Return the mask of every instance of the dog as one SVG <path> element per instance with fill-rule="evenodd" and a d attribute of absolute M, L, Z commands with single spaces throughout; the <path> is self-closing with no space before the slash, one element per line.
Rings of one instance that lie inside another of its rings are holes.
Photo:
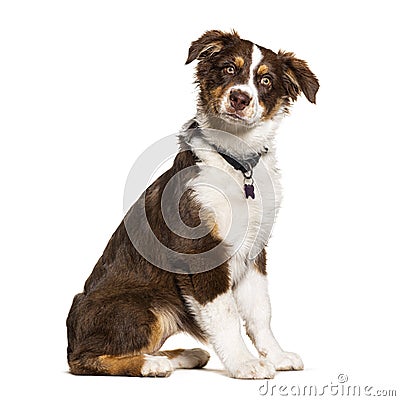
<path fill-rule="evenodd" d="M 210 30 L 191 43 L 186 64 L 198 60 L 195 76 L 199 94 L 196 117 L 184 125 L 179 135 L 179 150 L 171 168 L 154 181 L 133 205 L 113 235 L 85 284 L 83 293 L 75 295 L 67 320 L 68 344 L 67 354 L 70 372 L 77 375 L 112 375 L 166 377 L 177 368 L 201 368 L 209 361 L 209 353 L 199 348 L 192 349 L 160 350 L 166 339 L 176 333 L 185 332 L 213 348 L 231 377 L 245 379 L 273 378 L 277 370 L 303 370 L 303 363 L 298 354 L 282 351 L 270 328 L 271 309 L 268 295 L 265 247 L 281 201 L 280 173 L 276 165 L 274 140 L 276 127 L 302 92 L 311 103 L 315 103 L 319 82 L 306 63 L 289 52 L 276 52 L 240 38 L 238 33 Z M 259 354 L 256 358 L 247 348 L 241 334 L 241 318 L 245 324 L 246 332 Z"/>

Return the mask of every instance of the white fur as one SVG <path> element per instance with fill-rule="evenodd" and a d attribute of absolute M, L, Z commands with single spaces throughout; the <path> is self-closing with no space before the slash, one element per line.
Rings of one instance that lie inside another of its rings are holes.
<path fill-rule="evenodd" d="M 233 292 L 239 312 L 245 322 L 247 332 L 253 340 L 256 347 L 260 355 L 265 357 L 271 352 L 281 352 L 282 350 L 276 341 L 270 329 L 271 310 L 268 292 L 267 276 L 260 273 L 253 268 L 248 268 L 246 273 L 240 281 L 234 288 Z"/>
<path fill-rule="evenodd" d="M 258 94 L 257 89 L 254 84 L 254 74 L 261 61 L 263 57 L 262 53 L 258 46 L 254 44 L 253 46 L 252 57 L 252 62 L 251 62 L 249 78 L 248 84 L 252 89 L 255 93 L 255 95 L 258 99 Z"/>
<path fill-rule="evenodd" d="M 141 375 L 147 377 L 145 376 L 154 377 L 166 377 L 170 375 L 174 369 L 172 364 L 168 357 L 164 356 L 160 356 L 144 355 L 144 361 L 143 365 L 141 369 Z"/>
<path fill-rule="evenodd" d="M 240 333 L 240 320 L 236 305 L 231 291 L 220 295 L 210 302 L 205 305 L 200 305 L 193 297 L 186 297 L 186 301 L 193 311 L 196 311 L 195 315 L 198 323 L 202 329 L 207 335 L 214 348 L 214 349 L 231 376 L 239 378 L 268 378 L 273 377 L 275 371 L 272 364 L 267 363 L 262 363 L 251 354 L 247 348 Z"/>
<path fill-rule="evenodd" d="M 188 183 L 188 187 L 194 189 L 197 201 L 206 212 L 213 214 L 219 234 L 231 248 L 230 255 L 240 253 L 244 265 L 246 259 L 254 259 L 266 244 L 280 206 L 281 198 L 280 173 L 276 166 L 274 136 L 281 117 L 274 119 L 249 130 L 241 135 L 226 135 L 203 128 L 203 137 L 192 137 L 189 142 L 200 160 L 200 172 L 193 180 Z M 261 157 L 253 172 L 253 177 L 255 189 L 255 199 L 245 199 L 243 187 L 244 179 L 242 173 L 231 166 L 217 153 L 210 143 L 225 150 L 234 157 L 245 158 L 256 152 L 262 152 L 266 146 L 269 151 Z"/>
<path fill-rule="evenodd" d="M 300 357 L 296 354 L 283 351 L 276 340 L 270 327 L 271 313 L 270 298 L 269 300 L 268 289 L 267 276 L 260 273 L 253 268 L 246 270 L 245 275 L 235 287 L 233 292 L 241 318 L 245 321 L 247 332 L 259 353 L 260 357 L 265 357 L 274 365 L 276 370 L 299 370 L 303 369 L 303 363 Z"/>
<path fill-rule="evenodd" d="M 231 254 L 239 252 L 247 258 L 261 228 L 267 230 L 271 228 L 274 221 L 275 204 L 272 184 L 262 164 L 258 165 L 254 172 L 254 180 L 256 197 L 246 201 L 243 188 L 243 176 L 241 172 L 233 169 L 219 154 L 210 148 L 201 150 L 196 148 L 196 153 L 201 160 L 200 173 L 187 185 L 195 191 L 197 200 L 203 209 L 214 216 L 219 235 L 231 248 Z M 260 251 L 266 242 L 266 237 L 261 236 L 256 245 Z M 262 194 L 265 194 L 264 200 Z"/>

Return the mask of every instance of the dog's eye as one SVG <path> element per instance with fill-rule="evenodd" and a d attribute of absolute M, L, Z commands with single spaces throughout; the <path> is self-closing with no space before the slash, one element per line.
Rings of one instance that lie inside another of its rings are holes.
<path fill-rule="evenodd" d="M 229 74 L 230 75 L 234 75 L 236 71 L 234 67 L 233 66 L 229 66 L 224 68 L 225 73 Z"/>
<path fill-rule="evenodd" d="M 261 84 L 267 86 L 269 86 L 271 83 L 271 79 L 267 76 L 263 76 L 261 79 Z"/>

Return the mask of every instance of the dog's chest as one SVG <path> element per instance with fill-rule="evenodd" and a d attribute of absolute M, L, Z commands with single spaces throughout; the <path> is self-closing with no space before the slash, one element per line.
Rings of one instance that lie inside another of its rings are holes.
<path fill-rule="evenodd" d="M 274 222 L 276 210 L 279 205 L 279 200 L 276 196 L 274 188 L 279 187 L 278 178 L 269 164 L 268 154 L 262 156 L 253 171 L 254 198 L 246 198 L 244 188 L 245 181 L 242 173 L 231 166 L 217 152 L 199 151 L 198 155 L 202 161 L 199 165 L 200 171 L 198 175 L 187 184 L 194 192 L 201 209 L 201 218 L 205 219 L 210 228 L 217 232 L 224 244 L 229 250 L 229 255 L 247 259 L 254 259 L 266 244 Z"/>

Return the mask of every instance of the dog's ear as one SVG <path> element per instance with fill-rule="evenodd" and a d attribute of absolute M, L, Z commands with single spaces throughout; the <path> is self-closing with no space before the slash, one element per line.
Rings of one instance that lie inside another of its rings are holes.
<path fill-rule="evenodd" d="M 201 60 L 211 56 L 213 54 L 220 52 L 223 47 L 230 41 L 236 39 L 240 39 L 237 33 L 234 31 L 231 33 L 227 33 L 217 30 L 211 30 L 206 32 L 197 40 L 192 42 L 188 53 L 188 57 L 185 64 L 189 64 L 196 59 Z"/>
<path fill-rule="evenodd" d="M 284 83 L 288 96 L 294 101 L 296 100 L 298 95 L 302 92 L 311 103 L 316 103 L 316 94 L 319 88 L 319 83 L 317 78 L 311 71 L 305 61 L 295 58 L 294 54 L 280 50 L 277 55 L 283 63 L 284 75 Z"/>

